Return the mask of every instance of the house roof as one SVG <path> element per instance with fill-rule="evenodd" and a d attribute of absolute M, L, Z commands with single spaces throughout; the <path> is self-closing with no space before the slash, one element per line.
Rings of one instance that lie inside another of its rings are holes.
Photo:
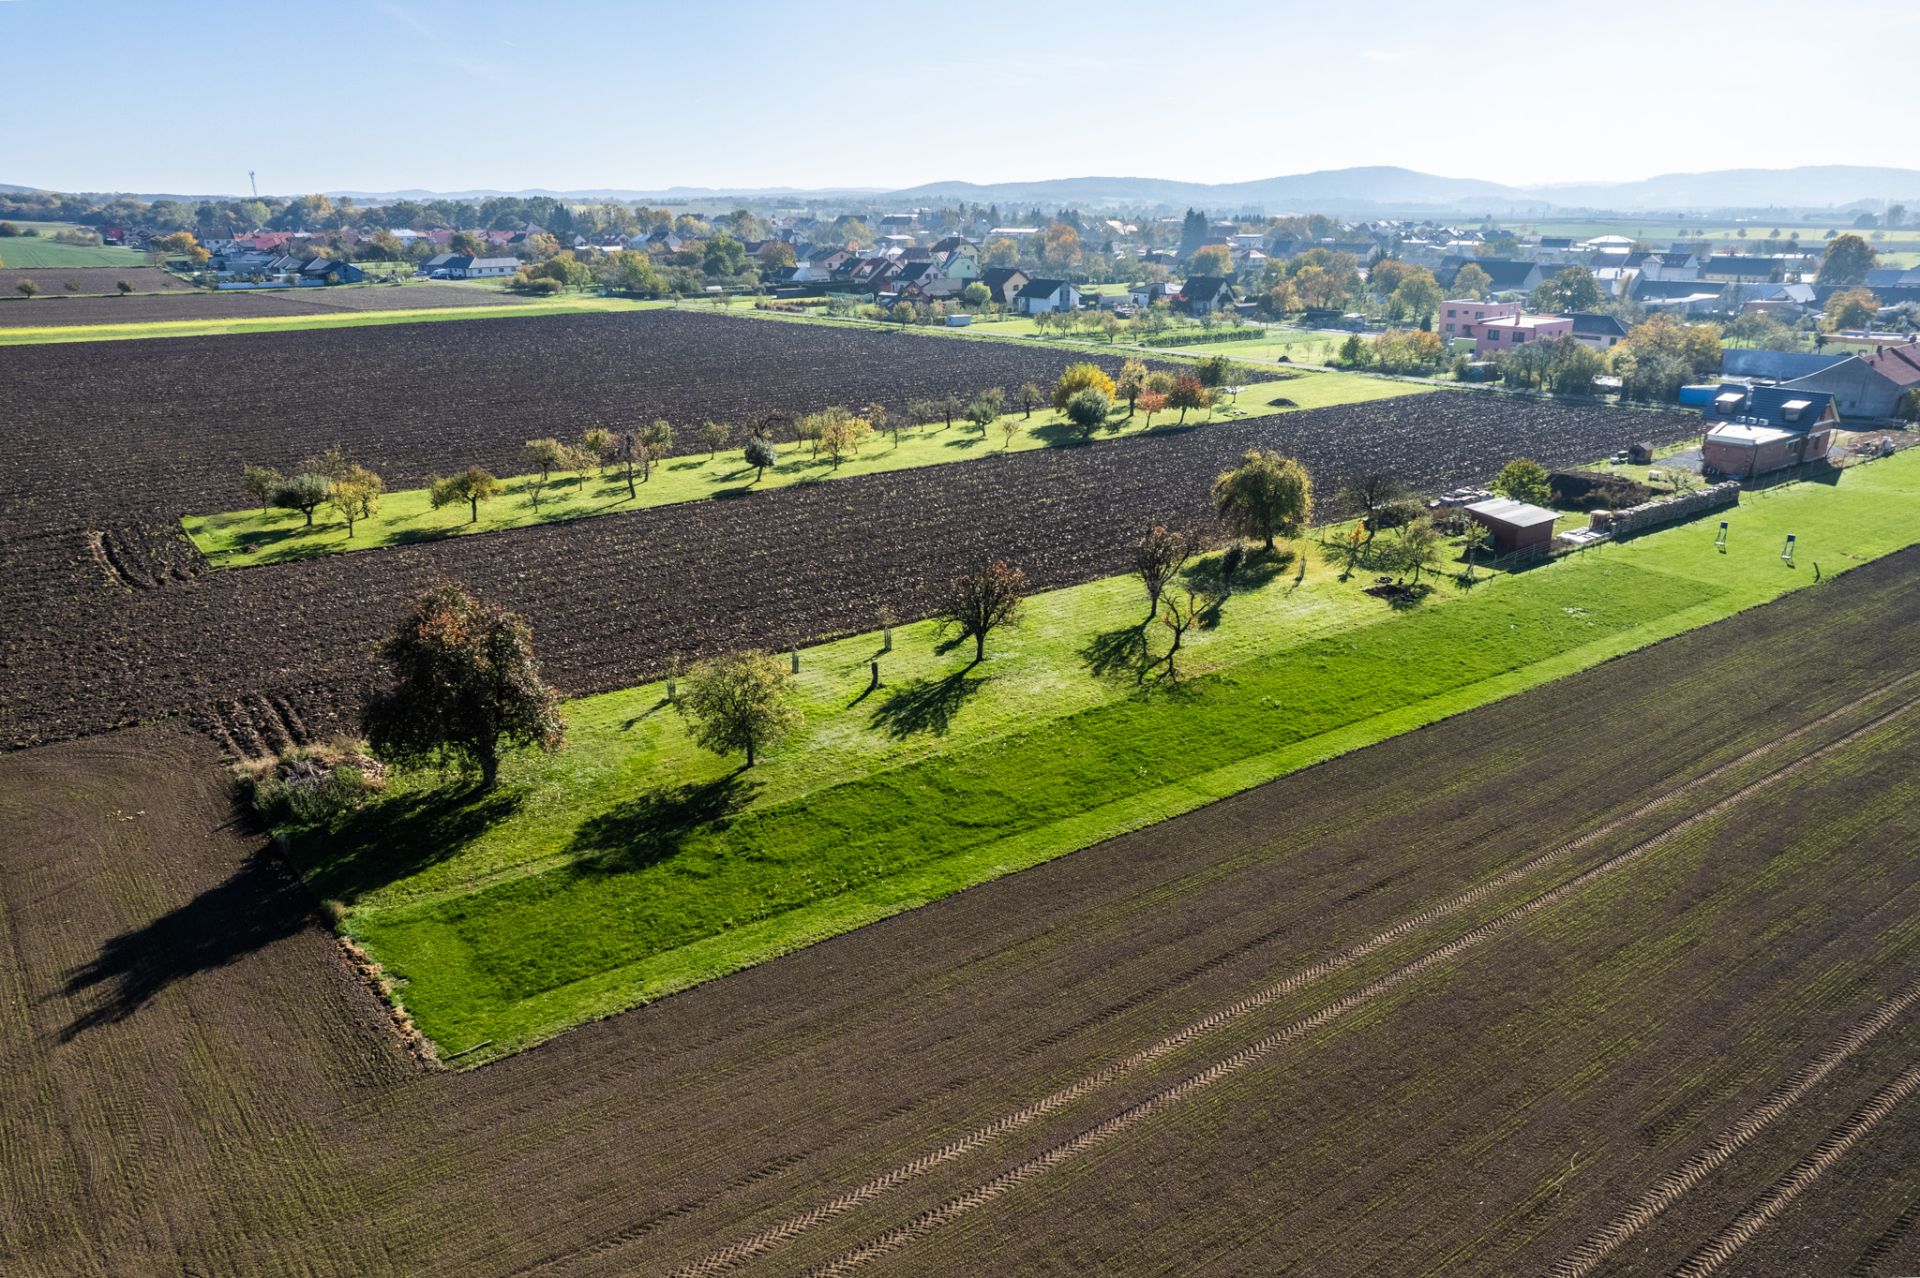
<path fill-rule="evenodd" d="M 1708 439 L 1718 442 L 1752 447 L 1793 438 L 1794 432 L 1767 426 L 1723 423 L 1710 428 L 1706 434 Z"/>
<path fill-rule="evenodd" d="M 1749 392 L 1742 415 L 1757 419 L 1764 424 L 1778 427 L 1811 426 L 1823 418 L 1834 397 L 1828 392 L 1789 385 L 1781 386 L 1756 386 Z M 1797 407 L 1798 412 L 1789 420 Z"/>
<path fill-rule="evenodd" d="M 1477 266 L 1489 276 L 1491 282 L 1489 287 L 1498 290 L 1522 289 L 1528 286 L 1528 281 L 1532 274 L 1540 269 L 1538 263 L 1509 259 L 1475 259 L 1469 264 Z"/>
<path fill-rule="evenodd" d="M 511 257 L 473 258 L 467 265 L 467 269 L 472 269 L 509 267 L 517 269 L 519 265 L 519 259 Z"/>
<path fill-rule="evenodd" d="M 1061 289 L 1069 286 L 1067 281 L 1059 279 L 1030 279 L 1016 296 L 1023 298 L 1041 299 L 1050 297 Z"/>
<path fill-rule="evenodd" d="M 1223 277 L 1215 276 L 1193 276 L 1184 281 L 1181 290 L 1181 296 L 1189 298 L 1210 298 L 1216 296 L 1223 288 L 1231 290 L 1231 283 Z"/>
<path fill-rule="evenodd" d="M 1904 344 L 1883 346 L 1870 356 L 1860 357 L 1869 368 L 1898 385 L 1908 387 L 1920 385 L 1920 342 L 1909 342 Z"/>
<path fill-rule="evenodd" d="M 1555 511 L 1509 498 L 1494 498 L 1466 506 L 1468 513 L 1518 529 L 1534 527 L 1544 524 L 1551 524 L 1559 517 Z"/>
<path fill-rule="evenodd" d="M 1023 279 L 1029 279 L 1025 272 L 1016 267 L 1004 266 L 997 266 L 985 269 L 979 277 L 980 282 L 991 288 L 998 288 L 1011 281 L 1017 275 Z"/>
<path fill-rule="evenodd" d="M 1573 321 L 1573 332 L 1575 336 L 1625 338 L 1627 330 L 1617 317 L 1597 312 L 1574 312 L 1569 316 Z"/>

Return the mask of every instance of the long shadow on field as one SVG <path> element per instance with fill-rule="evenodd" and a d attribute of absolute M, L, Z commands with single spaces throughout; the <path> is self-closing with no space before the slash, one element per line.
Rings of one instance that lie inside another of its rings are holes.
<path fill-rule="evenodd" d="M 332 829 L 303 832 L 295 836 L 289 851 L 316 896 L 350 904 L 367 893 L 451 857 L 515 811 L 521 800 L 519 792 L 500 788 L 489 792 L 455 784 L 368 804 Z"/>
<path fill-rule="evenodd" d="M 613 874 L 644 868 L 676 855 L 694 831 L 721 822 L 748 803 L 760 787 L 741 769 L 720 779 L 652 790 L 622 803 L 579 826 L 569 847 L 578 873 Z"/>
<path fill-rule="evenodd" d="M 262 845 L 226 880 L 145 925 L 108 940 L 90 962 L 69 972 L 62 993 L 76 1000 L 87 998 L 90 1005 L 60 1032 L 60 1042 L 70 1042 L 90 1029 L 127 1020 L 170 985 L 205 971 L 223 967 L 301 930 L 312 922 L 312 902 L 268 844 Z"/>
<path fill-rule="evenodd" d="M 1097 677 L 1106 678 L 1131 674 L 1137 682 L 1143 682 L 1147 674 L 1158 662 L 1151 653 L 1148 638 L 1148 625 L 1144 623 L 1105 631 L 1093 636 L 1079 654 L 1090 672 Z"/>
<path fill-rule="evenodd" d="M 903 739 L 921 733 L 944 735 L 962 706 L 984 686 L 986 678 L 969 678 L 969 668 L 940 678 L 916 679 L 893 690 L 873 712 L 871 724 L 896 739 Z"/>

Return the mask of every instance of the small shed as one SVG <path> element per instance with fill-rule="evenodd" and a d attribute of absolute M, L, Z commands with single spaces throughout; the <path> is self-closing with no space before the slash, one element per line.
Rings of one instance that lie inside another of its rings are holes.
<path fill-rule="evenodd" d="M 1496 553 L 1504 555 L 1517 551 L 1538 548 L 1544 550 L 1551 542 L 1557 513 L 1553 510 L 1507 498 L 1495 498 L 1466 506 L 1466 513 L 1490 531 Z"/>
<path fill-rule="evenodd" d="M 1640 441 L 1631 443 L 1627 451 L 1629 464 L 1635 465 L 1652 464 L 1654 453 L 1654 445 L 1649 441 Z"/>

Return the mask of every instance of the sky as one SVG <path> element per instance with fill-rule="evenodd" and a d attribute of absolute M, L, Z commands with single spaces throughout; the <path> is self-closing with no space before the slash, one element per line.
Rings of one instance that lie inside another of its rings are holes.
<path fill-rule="evenodd" d="M 317 191 L 905 187 L 944 179 L 991 182 L 1109 174 L 1219 183 L 1375 163 L 1517 184 L 1634 179 L 1664 172 L 1819 163 L 1920 165 L 1920 143 L 1888 150 L 1887 139 L 1912 137 L 1819 97 L 1842 83 L 1861 87 L 1865 109 L 1910 85 L 1920 3 L 1846 0 L 1608 0 L 1607 4 L 1530 0 L 1489 9 L 1397 0 L 1351 3 L 1246 0 L 1222 6 L 1131 0 L 816 5 L 633 0 L 312 0 L 286 7 L 250 0 L 0 0 L 0 48 L 8 52 L 0 93 L 0 182 L 66 190 L 244 195 L 251 168 L 264 195 Z"/>

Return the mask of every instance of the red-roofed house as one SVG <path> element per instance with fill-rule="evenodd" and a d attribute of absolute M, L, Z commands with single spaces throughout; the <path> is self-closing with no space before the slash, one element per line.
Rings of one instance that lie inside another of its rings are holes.
<path fill-rule="evenodd" d="M 1920 339 L 1911 339 L 1904 343 L 1881 346 L 1870 355 L 1851 357 L 1833 366 L 1783 384 L 1789 388 L 1822 391 L 1832 394 L 1842 416 L 1850 419 L 1911 417 L 1920 411 Z"/>

